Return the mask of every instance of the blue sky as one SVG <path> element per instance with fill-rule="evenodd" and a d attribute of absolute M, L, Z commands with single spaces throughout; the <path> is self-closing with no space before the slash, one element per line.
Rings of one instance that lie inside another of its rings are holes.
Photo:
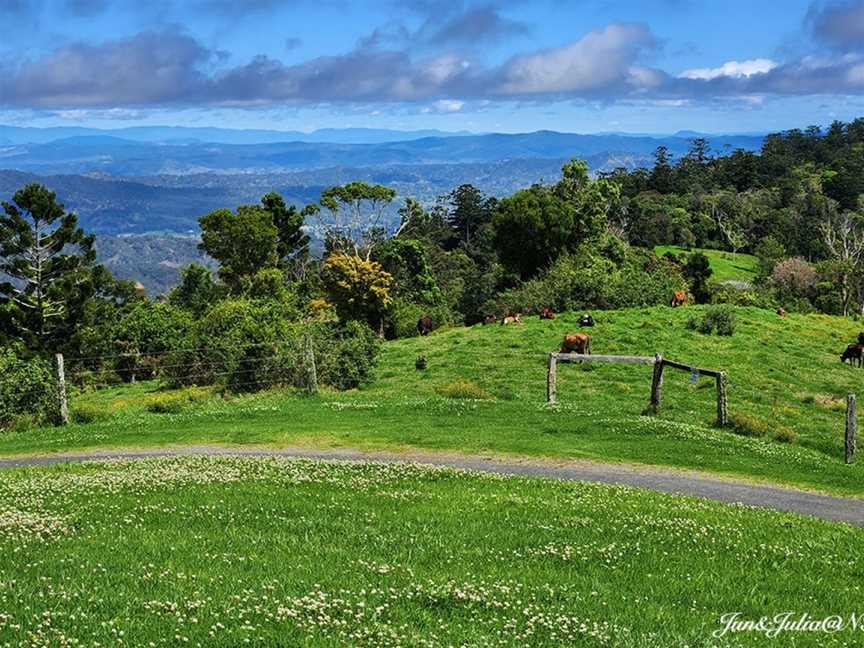
<path fill-rule="evenodd" d="M 311 130 L 316 128 L 355 126 L 513 132 L 530 130 L 664 132 L 688 129 L 710 132 L 766 131 L 864 116 L 864 0 L 806 0 L 748 1 L 644 0 L 636 2 L 593 0 L 389 0 L 353 2 L 346 0 L 155 0 L 130 2 L 101 0 L 0 0 L 0 123 L 23 125 L 76 125 L 110 127 L 158 124 Z"/>

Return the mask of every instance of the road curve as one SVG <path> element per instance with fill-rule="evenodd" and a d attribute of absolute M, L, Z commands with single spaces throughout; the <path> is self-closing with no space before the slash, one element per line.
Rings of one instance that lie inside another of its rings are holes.
<path fill-rule="evenodd" d="M 827 495 L 780 486 L 758 484 L 710 476 L 706 474 L 638 465 L 599 463 L 584 461 L 552 461 L 492 458 L 479 456 L 414 452 L 402 453 L 366 452 L 350 449 L 314 449 L 296 448 L 270 449 L 228 448 L 216 446 L 187 446 L 167 449 L 105 451 L 16 458 L 0 458 L 0 469 L 8 469 L 107 459 L 139 459 L 157 457 L 199 455 L 210 456 L 271 456 L 350 461 L 410 462 L 489 473 L 624 485 L 665 493 L 694 496 L 729 503 L 736 503 L 800 514 L 864 527 L 864 500 Z"/>

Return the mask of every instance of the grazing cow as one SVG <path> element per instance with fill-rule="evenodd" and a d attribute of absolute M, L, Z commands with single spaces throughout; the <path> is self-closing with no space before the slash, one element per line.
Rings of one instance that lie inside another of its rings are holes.
<path fill-rule="evenodd" d="M 539 317 L 542 320 L 554 320 L 556 316 L 555 312 L 550 308 L 546 307 L 541 310 Z"/>
<path fill-rule="evenodd" d="M 572 333 L 565 334 L 559 353 L 575 353 L 585 355 L 591 355 L 590 344 L 590 335 L 583 333 Z"/>
<path fill-rule="evenodd" d="M 579 322 L 578 322 L 580 326 L 585 327 L 593 327 L 595 324 L 594 320 L 591 314 L 585 314 L 580 317 Z"/>
<path fill-rule="evenodd" d="M 494 324 L 497 322 L 497 316 L 493 314 L 490 314 L 485 317 L 483 321 L 484 326 L 485 325 L 489 325 Z"/>
<path fill-rule="evenodd" d="M 434 322 L 430 316 L 424 313 L 419 319 L 417 323 L 417 330 L 421 336 L 425 336 L 429 334 L 434 328 Z"/>
<path fill-rule="evenodd" d="M 505 316 L 501 321 L 502 325 L 505 326 L 511 324 L 522 324 L 521 314 L 517 313 L 517 314 Z"/>
<path fill-rule="evenodd" d="M 860 369 L 864 364 L 864 344 L 850 344 L 841 356 L 841 362 L 849 361 L 850 365 L 855 366 L 857 360 L 857 365 Z"/>
<path fill-rule="evenodd" d="M 784 317 L 787 315 L 787 311 L 783 308 L 781 307 L 776 310 L 776 314 L 780 317 Z"/>
<path fill-rule="evenodd" d="M 683 306 L 687 303 L 687 296 L 686 292 L 682 291 L 675 291 L 672 298 L 670 306 L 674 308 L 676 307 Z"/>

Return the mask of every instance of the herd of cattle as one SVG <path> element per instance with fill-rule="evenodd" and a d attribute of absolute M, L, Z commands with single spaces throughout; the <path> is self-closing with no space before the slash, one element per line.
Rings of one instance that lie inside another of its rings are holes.
<path fill-rule="evenodd" d="M 585 333 L 565 333 L 559 353 L 565 353 L 590 354 L 591 337 Z M 848 362 L 853 366 L 864 367 L 864 330 L 858 334 L 857 343 L 848 345 L 840 357 L 842 363 Z M 433 319 L 429 315 L 425 314 L 419 318 L 417 325 L 418 332 L 422 336 L 428 335 L 435 327 Z M 523 323 L 521 312 L 516 314 L 511 312 L 500 319 L 500 323 L 505 326 Z M 687 294 L 682 291 L 676 291 L 673 295 L 670 306 L 675 307 L 684 306 L 688 300 Z M 556 319 L 556 314 L 551 308 L 545 307 L 540 312 L 538 317 L 542 320 L 552 320 Z M 581 316 L 578 323 L 580 327 L 594 327 L 594 319 L 589 313 Z M 499 318 L 494 315 L 488 315 L 483 322 L 484 326 L 498 323 Z M 786 311 L 782 308 L 778 308 L 776 312 L 779 317 L 786 317 Z"/>

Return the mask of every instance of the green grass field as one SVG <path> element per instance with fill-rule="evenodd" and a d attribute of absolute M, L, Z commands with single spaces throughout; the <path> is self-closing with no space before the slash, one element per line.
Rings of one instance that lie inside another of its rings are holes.
<path fill-rule="evenodd" d="M 746 620 L 790 611 L 820 617 L 857 611 L 864 573 L 864 537 L 860 529 L 765 511 L 610 486 L 488 476 L 410 465 L 345 464 L 268 458 L 172 458 L 9 471 L 0 479 L 0 645 L 19 646 L 611 646 L 650 648 L 729 646 L 857 646 L 860 632 L 788 633 L 771 640 L 753 631 L 712 638 L 722 614 L 739 611 Z"/>
<path fill-rule="evenodd" d="M 658 256 L 670 252 L 676 255 L 687 254 L 694 252 L 701 252 L 707 256 L 710 262 L 710 266 L 713 272 L 711 279 L 719 282 L 728 281 L 741 281 L 751 283 L 755 278 L 758 271 L 758 261 L 756 257 L 751 255 L 718 250 L 697 248 L 687 249 L 675 246 L 657 246 L 653 249 Z"/>
<path fill-rule="evenodd" d="M 76 396 L 72 406 L 98 412 L 102 420 L 60 428 L 12 431 L 0 435 L 0 455 L 53 452 L 105 447 L 133 447 L 207 443 L 318 446 L 397 450 L 412 448 L 439 451 L 642 463 L 700 470 L 757 480 L 792 484 L 835 493 L 864 496 L 864 462 L 848 467 L 843 462 L 844 399 L 848 392 L 863 392 L 864 372 L 839 362 L 839 353 L 862 326 L 850 320 L 821 315 L 780 317 L 760 309 L 738 309 L 738 329 L 733 337 L 706 336 L 686 329 L 686 320 L 701 308 L 657 308 L 594 313 L 598 324 L 592 331 L 594 353 L 650 355 L 658 351 L 668 358 L 729 372 L 729 408 L 733 416 L 745 415 L 770 431 L 765 437 L 747 437 L 713 427 L 715 412 L 713 381 L 676 372 L 667 374 L 662 413 L 657 417 L 642 416 L 650 391 L 651 367 L 566 365 L 559 368 L 558 405 L 552 409 L 545 404 L 545 353 L 556 349 L 564 332 L 576 330 L 577 314 L 566 314 L 551 322 L 528 317 L 524 326 L 479 326 L 438 331 L 430 336 L 385 343 L 375 382 L 363 389 L 342 393 L 325 391 L 311 399 L 285 389 L 227 399 L 202 389 L 167 414 L 148 411 L 147 402 L 173 396 L 160 392 L 156 383 L 127 386 Z M 428 369 L 420 372 L 413 367 L 418 354 L 427 357 Z M 791 444 L 774 439 L 776 435 L 797 437 Z"/>

